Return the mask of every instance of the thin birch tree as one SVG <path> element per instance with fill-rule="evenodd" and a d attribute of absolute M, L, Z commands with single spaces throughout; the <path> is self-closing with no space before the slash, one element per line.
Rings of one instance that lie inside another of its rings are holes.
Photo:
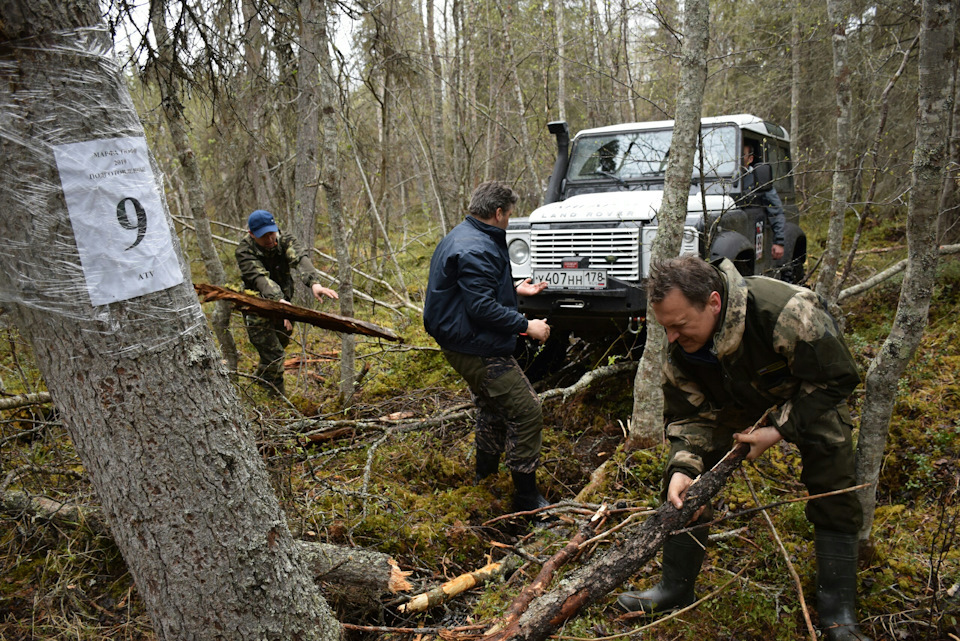
<path fill-rule="evenodd" d="M 832 30 L 832 43 L 836 109 L 836 133 L 835 164 L 833 176 L 830 219 L 827 242 L 815 291 L 834 303 L 838 293 L 836 289 L 838 280 L 837 275 L 842 247 L 844 222 L 851 194 L 854 169 L 853 156 L 853 137 L 851 107 L 852 99 L 850 71 L 847 55 L 847 29 L 850 19 L 849 0 L 827 0 L 828 19 Z"/>
<path fill-rule="evenodd" d="M 657 215 L 659 225 L 652 252 L 651 263 L 678 255 L 682 243 L 683 226 L 686 216 L 695 151 L 698 145 L 703 97 L 707 73 L 707 45 L 709 34 L 709 8 L 707 0 L 687 0 L 683 12 L 683 40 L 681 48 L 681 64 L 675 123 L 665 175 L 663 199 Z M 634 383 L 634 404 L 626 448 L 630 449 L 652 445 L 661 441 L 663 426 L 662 368 L 665 355 L 665 334 L 654 318 L 648 302 L 646 342 Z"/>
<path fill-rule="evenodd" d="M 856 457 L 857 483 L 871 483 L 859 492 L 864 516 L 860 540 L 868 542 L 872 528 L 878 480 L 894 405 L 898 395 L 898 381 L 918 348 L 926 326 L 938 260 L 937 231 L 938 204 L 944 171 L 948 157 L 948 135 L 953 96 L 948 76 L 942 70 L 954 68 L 957 62 L 957 52 L 954 41 L 957 7 L 953 0 L 923 0 L 920 34 L 918 105 L 916 127 L 916 144 L 913 156 L 910 196 L 907 221 L 908 261 L 893 327 L 879 352 L 870 364 L 865 381 L 866 392 L 861 415 L 861 424 Z"/>

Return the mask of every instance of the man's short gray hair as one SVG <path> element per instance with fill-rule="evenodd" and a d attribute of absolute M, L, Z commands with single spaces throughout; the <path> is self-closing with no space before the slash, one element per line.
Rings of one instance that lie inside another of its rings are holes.
<path fill-rule="evenodd" d="M 506 212 L 511 210 L 518 200 L 518 194 L 507 184 L 500 181 L 487 181 L 479 185 L 472 194 L 468 209 L 471 215 L 482 220 L 487 220 L 494 217 L 498 208 L 502 208 Z"/>
<path fill-rule="evenodd" d="M 702 311 L 708 302 L 712 292 L 716 291 L 722 295 L 722 280 L 719 271 L 698 256 L 689 254 L 683 256 L 654 262 L 651 266 L 650 275 L 647 280 L 647 289 L 650 303 L 661 303 L 671 290 L 679 290 L 697 309 Z"/>

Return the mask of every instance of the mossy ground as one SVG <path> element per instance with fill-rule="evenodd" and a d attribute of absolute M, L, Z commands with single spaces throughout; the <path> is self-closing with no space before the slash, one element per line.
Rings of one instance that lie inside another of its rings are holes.
<path fill-rule="evenodd" d="M 294 533 L 301 538 L 372 548 L 391 554 L 423 589 L 503 556 L 505 544 L 542 558 L 554 553 L 575 530 L 563 520 L 543 529 L 512 520 L 488 523 L 509 509 L 512 486 L 505 470 L 476 487 L 473 483 L 473 434 L 467 421 L 452 421 L 427 429 L 390 432 L 388 426 L 358 430 L 321 445 L 304 445 L 288 427 L 291 421 L 320 416 L 370 419 L 401 411 L 424 418 L 470 400 L 463 386 L 423 331 L 419 318 L 358 302 L 356 315 L 394 328 L 407 339 L 403 346 L 361 340 L 359 363 L 370 365 L 349 408 L 337 400 L 337 361 L 323 362 L 286 374 L 291 404 L 267 396 L 246 377 L 238 381 L 240 396 Z M 960 349 L 960 259 L 942 259 L 927 333 L 901 384 L 883 467 L 874 534 L 876 553 L 861 570 L 861 616 L 874 638 L 947 639 L 960 637 L 957 481 L 960 456 Z M 0 639 L 153 639 L 138 593 L 111 541 L 81 525 L 74 527 L 7 513 L 0 526 Z M 798 639 L 806 636 L 799 598 L 783 557 L 762 516 L 755 514 L 726 521 L 716 531 L 737 531 L 710 548 L 698 588 L 701 596 L 729 584 L 697 609 L 633 636 L 646 639 Z M 544 457 L 538 480 L 549 499 L 573 499 L 599 464 L 610 459 L 605 480 L 589 500 L 625 507 L 657 506 L 664 450 L 622 452 L 622 428 L 631 410 L 632 377 L 624 375 L 564 401 L 547 401 Z M 4 414 L 0 426 L 3 477 L 13 473 L 8 487 L 84 505 L 96 504 L 68 438 L 49 409 L 30 408 Z M 421 615 L 400 617 L 391 603 L 372 611 L 338 610 L 343 619 L 371 624 L 449 626 L 494 619 L 540 568 L 529 562 L 516 574 Z M 865 370 L 889 330 L 898 295 L 897 279 L 845 304 L 848 343 Z M 800 578 L 804 595 L 815 619 L 813 533 L 798 502 L 769 511 Z M 796 449 L 784 444 L 745 469 L 763 503 L 803 496 Z M 29 351 L 14 329 L 5 329 L 0 356 L 3 383 L 9 395 L 43 387 Z M 562 637 L 592 638 L 626 633 L 644 622 L 618 622 L 613 594 L 566 624 Z M 718 516 L 755 505 L 745 480 L 737 475 L 717 501 Z M 339 351 L 339 338 L 311 330 L 288 352 L 309 356 Z M 242 351 L 240 372 L 252 372 L 256 358 L 235 316 L 233 329 Z M 648 587 L 660 573 L 653 561 L 623 588 Z M 425 253 L 403 267 L 421 271 L 410 287 L 422 286 Z M 891 226 L 876 226 L 867 234 L 893 244 Z M 855 413 L 863 397 L 859 391 L 852 399 Z M 733 575 L 748 566 L 741 578 L 729 583 Z"/>

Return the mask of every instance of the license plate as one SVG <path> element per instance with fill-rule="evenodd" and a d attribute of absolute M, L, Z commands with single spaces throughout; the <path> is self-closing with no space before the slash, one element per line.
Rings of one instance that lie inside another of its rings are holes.
<path fill-rule="evenodd" d="M 547 282 L 549 288 L 578 290 L 586 290 L 605 289 L 607 285 L 607 269 L 558 269 L 556 270 L 534 270 L 533 275 L 533 283 Z"/>

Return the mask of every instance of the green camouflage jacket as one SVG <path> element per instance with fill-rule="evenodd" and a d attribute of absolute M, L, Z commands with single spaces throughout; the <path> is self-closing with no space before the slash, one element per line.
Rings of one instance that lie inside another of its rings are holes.
<path fill-rule="evenodd" d="M 293 272 L 298 273 L 303 284 L 308 288 L 316 283 L 320 283 L 319 275 L 295 239 L 280 233 L 277 246 L 270 250 L 265 250 L 256 244 L 253 237 L 248 234 L 240 242 L 235 254 L 245 288 L 259 292 L 261 297 L 276 301 L 282 298 L 291 302 L 294 294 L 294 285 Z"/>
<path fill-rule="evenodd" d="M 724 280 L 723 303 L 712 349 L 718 364 L 690 358 L 676 343 L 670 346 L 664 369 L 664 384 L 666 432 L 672 446 L 666 477 L 679 470 L 692 478 L 704 472 L 702 455 L 713 448 L 729 446 L 726 435 L 750 427 L 771 405 L 781 407 L 771 418 L 785 439 L 791 442 L 803 437 L 806 428 L 827 410 L 836 407 L 849 419 L 845 401 L 860 382 L 859 372 L 834 319 L 826 310 L 819 296 L 810 290 L 765 277 L 742 277 L 729 260 L 714 263 Z"/>

